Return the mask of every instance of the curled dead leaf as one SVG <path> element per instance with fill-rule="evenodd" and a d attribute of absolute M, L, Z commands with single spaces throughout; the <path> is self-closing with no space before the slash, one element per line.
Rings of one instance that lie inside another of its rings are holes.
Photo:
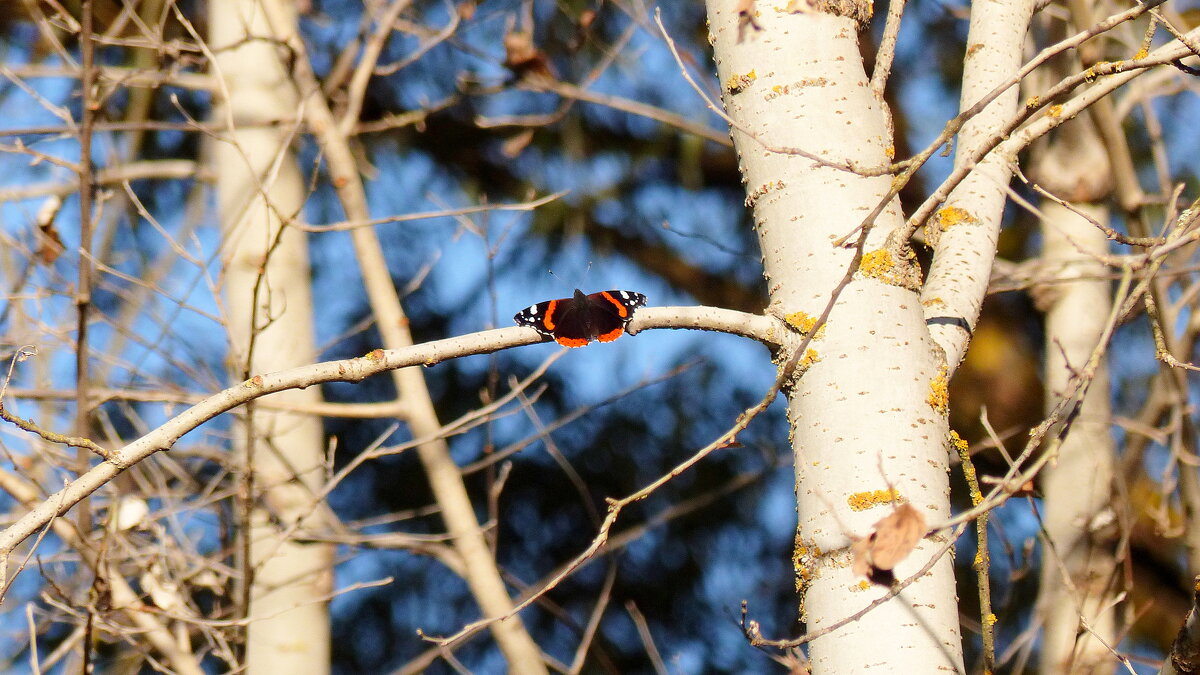
<path fill-rule="evenodd" d="M 889 578 L 891 570 L 909 555 L 925 535 L 927 529 L 925 520 L 921 513 L 910 504 L 904 503 L 895 508 L 892 513 L 876 523 L 873 532 L 866 537 L 858 539 L 851 546 L 853 561 L 852 568 L 855 574 L 874 580 L 880 577 Z"/>
<path fill-rule="evenodd" d="M 514 31 L 506 34 L 503 40 L 506 56 L 505 65 L 511 69 L 520 77 L 539 77 L 551 79 L 555 79 L 556 75 L 545 53 L 538 49 L 534 43 L 532 34 L 526 32 Z"/>
<path fill-rule="evenodd" d="M 55 226 L 55 220 L 63 205 L 62 197 L 53 196 L 44 202 L 37 212 L 36 220 L 37 226 L 36 234 L 37 246 L 37 257 L 41 263 L 48 266 L 53 264 L 64 251 L 65 246 Z"/>

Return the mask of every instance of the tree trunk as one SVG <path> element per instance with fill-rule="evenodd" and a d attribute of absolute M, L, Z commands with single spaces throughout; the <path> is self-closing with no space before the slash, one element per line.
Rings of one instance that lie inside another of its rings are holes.
<path fill-rule="evenodd" d="M 892 140 L 885 105 L 872 94 L 860 55 L 854 18 L 813 11 L 792 13 L 765 8 L 750 22 L 741 22 L 734 2 L 709 0 L 709 18 L 719 76 L 764 257 L 772 310 L 800 329 L 834 303 L 825 327 L 815 333 L 802 375 L 788 393 L 799 512 L 795 564 L 802 614 L 809 635 L 842 624 L 810 642 L 812 672 L 963 672 L 954 576 L 949 554 L 893 599 L 853 620 L 848 618 L 888 591 L 852 573 L 848 546 L 852 536 L 863 536 L 901 502 L 908 502 L 931 523 L 949 517 L 948 457 L 944 359 L 930 337 L 918 293 L 920 273 L 906 248 L 888 237 L 905 223 L 894 199 L 859 239 L 854 228 L 888 195 L 890 175 L 868 177 L 778 149 L 795 147 L 829 162 L 875 168 L 888 165 Z M 944 540 L 926 540 L 894 570 L 899 580 L 913 574 L 944 548 Z M 847 247 L 834 242 L 851 233 Z"/>
<path fill-rule="evenodd" d="M 295 130 L 286 123 L 273 126 L 268 123 L 295 119 L 298 104 L 289 72 L 281 60 L 277 33 L 264 18 L 259 1 L 214 0 L 210 4 L 210 47 L 216 55 L 217 73 L 229 98 L 214 111 L 213 122 L 232 126 L 212 147 L 225 259 L 224 289 L 230 337 L 230 359 L 236 378 L 315 362 L 311 291 L 306 236 L 288 225 L 301 216 L 305 184 L 289 146 Z M 289 529 L 302 520 L 306 528 L 320 529 L 324 508 L 314 502 L 314 491 L 323 483 L 323 432 L 319 420 L 309 415 L 257 410 L 248 416 L 249 426 L 241 428 L 244 458 L 241 502 L 248 507 L 241 537 L 248 537 L 249 558 L 242 566 L 249 589 L 246 666 L 248 673 L 324 674 L 330 670 L 328 599 L 332 589 L 332 547 L 291 541 Z M 276 394 L 276 401 L 317 402 L 317 387 Z"/>
<path fill-rule="evenodd" d="M 1112 672 L 1116 662 L 1108 647 L 1119 641 L 1116 619 L 1116 518 L 1111 509 L 1116 448 L 1111 432 L 1112 417 L 1110 383 L 1106 359 L 1102 360 L 1067 436 L 1056 449 L 1057 456 L 1040 474 L 1045 534 L 1038 608 L 1045 629 L 1039 653 L 1041 674 Z M 1111 227 L 1108 209 L 1101 204 L 1113 194 L 1113 164 L 1095 126 L 1100 118 L 1091 111 L 1064 124 L 1033 150 L 1029 173 L 1035 182 L 1054 196 L 1075 205 L 1073 210 L 1049 198 L 1040 202 L 1042 239 L 1041 276 L 1054 280 L 1037 288 L 1034 296 L 1045 313 L 1044 401 L 1048 411 L 1058 405 L 1097 347 L 1112 309 L 1112 291 L 1104 258 L 1109 252 L 1109 238 L 1091 221 Z M 1083 69 L 1073 52 L 1051 61 L 1042 75 L 1029 83 L 1037 91 L 1043 90 L 1062 77 Z M 1072 27 L 1046 18 L 1051 35 L 1064 38 Z M 1078 23 L 1090 26 L 1090 18 Z"/>
<path fill-rule="evenodd" d="M 1113 554 L 1115 523 L 1110 509 L 1114 463 L 1108 371 L 1102 361 L 1067 437 L 1060 443 L 1057 460 L 1043 469 L 1044 524 L 1049 541 L 1043 557 L 1039 604 L 1045 623 L 1041 654 L 1041 673 L 1083 673 L 1113 671 L 1112 655 L 1100 639 L 1116 644 L 1112 590 L 1116 565 Z M 1090 255 L 1107 255 L 1108 241 L 1105 234 L 1079 215 L 1053 202 L 1043 204 L 1043 256 L 1047 269 L 1074 280 L 1055 284 L 1046 291 L 1052 298 L 1046 316 L 1046 346 L 1045 379 L 1047 407 L 1055 405 L 1098 344 L 1112 305 L 1106 266 Z M 1106 219 L 1105 208 L 1093 207 L 1086 210 L 1093 218 Z"/>

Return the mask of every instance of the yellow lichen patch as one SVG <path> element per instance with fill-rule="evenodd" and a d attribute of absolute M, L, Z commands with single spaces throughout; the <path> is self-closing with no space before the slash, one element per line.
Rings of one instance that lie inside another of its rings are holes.
<path fill-rule="evenodd" d="M 942 231 L 947 230 L 952 227 L 961 224 L 972 224 L 980 222 L 970 212 L 959 207 L 952 206 L 939 209 L 934 216 L 934 221 Z"/>
<path fill-rule="evenodd" d="M 1083 75 L 1085 82 L 1090 83 L 1094 82 L 1099 76 L 1114 73 L 1121 68 L 1122 62 L 1118 61 L 1113 62 L 1101 61 L 1096 63 L 1091 67 L 1084 71 Z"/>
<path fill-rule="evenodd" d="M 976 53 L 984 48 L 984 45 L 981 43 L 975 43 L 968 48 L 966 52 L 966 57 L 971 57 Z"/>
<path fill-rule="evenodd" d="M 1040 106 L 1040 97 L 1036 96 L 1032 96 L 1026 101 L 1025 105 L 1026 109 L 1031 110 L 1036 108 Z"/>
<path fill-rule="evenodd" d="M 926 307 L 939 306 L 945 306 L 947 303 L 941 298 L 936 296 L 922 301 L 922 305 Z"/>
<path fill-rule="evenodd" d="M 897 490 L 890 488 L 886 490 L 878 490 L 853 493 L 847 497 L 847 502 L 851 509 L 857 512 L 862 511 L 879 506 L 898 503 L 904 501 Z"/>
<path fill-rule="evenodd" d="M 1055 105 L 1049 106 L 1047 110 L 1046 115 L 1052 118 L 1061 118 L 1064 108 L 1062 104 L 1056 104 Z"/>
<path fill-rule="evenodd" d="M 818 319 L 802 311 L 798 311 L 785 315 L 785 322 L 795 329 L 802 335 L 809 335 L 812 331 Z M 819 339 L 823 338 L 825 330 L 824 323 L 816 332 L 813 336 L 813 339 Z"/>
<path fill-rule="evenodd" d="M 926 400 L 929 406 L 939 413 L 944 415 L 948 412 L 949 398 L 947 372 L 945 366 L 941 366 L 937 375 L 930 381 L 930 392 Z"/>
<path fill-rule="evenodd" d="M 889 144 L 885 149 L 885 154 L 889 160 L 894 160 L 895 156 L 895 148 L 894 144 Z"/>
<path fill-rule="evenodd" d="M 813 365 L 821 360 L 820 354 L 816 349 L 808 348 L 803 355 L 799 357 L 792 368 L 791 374 L 784 386 L 788 388 L 796 386 L 800 377 Z M 780 356 L 773 360 L 779 368 L 784 368 L 786 364 L 791 364 L 794 353 L 788 354 L 785 357 L 782 352 Z"/>
<path fill-rule="evenodd" d="M 866 579 L 862 579 L 851 588 L 852 591 L 859 592 L 868 590 L 873 587 L 870 582 Z"/>
<path fill-rule="evenodd" d="M 864 253 L 860 262 L 859 269 L 863 276 L 875 279 L 884 283 L 895 286 L 912 289 L 920 283 L 919 272 L 914 273 L 911 261 L 907 260 L 898 262 L 891 251 L 885 248 L 871 251 Z"/>
<path fill-rule="evenodd" d="M 792 572 L 796 577 L 796 592 L 799 597 L 799 613 L 801 621 L 808 621 L 808 596 L 809 586 L 817 576 L 817 562 L 821 557 L 821 549 L 816 546 L 810 546 L 805 544 L 799 533 L 796 533 L 796 543 L 792 557 Z"/>
<path fill-rule="evenodd" d="M 1132 56 L 1133 60 L 1141 60 L 1147 57 L 1149 52 L 1148 47 L 1143 46 Z"/>
<path fill-rule="evenodd" d="M 794 540 L 794 551 L 792 560 L 797 592 L 803 592 L 808 584 L 816 575 L 817 562 L 822 553 L 820 548 L 814 545 L 809 547 L 798 533 Z"/>
<path fill-rule="evenodd" d="M 967 483 L 970 497 L 973 507 L 983 502 L 984 497 L 979 487 L 976 470 L 969 454 L 969 445 L 955 430 L 950 430 L 949 439 L 952 446 L 959 456 L 964 477 Z M 977 554 L 976 564 L 983 564 L 982 559 Z"/>
<path fill-rule="evenodd" d="M 799 372 L 803 372 L 821 359 L 820 354 L 815 350 L 810 348 L 806 350 L 797 367 Z"/>
<path fill-rule="evenodd" d="M 744 74 L 732 74 L 726 83 L 726 90 L 730 93 L 737 93 L 747 88 L 753 82 L 757 79 L 756 70 L 752 70 Z"/>
<path fill-rule="evenodd" d="M 880 278 L 891 274 L 895 267 L 895 262 L 891 252 L 886 249 L 877 249 L 863 254 L 859 267 L 861 272 L 866 276 L 874 278 Z"/>
<path fill-rule="evenodd" d="M 969 445 L 953 428 L 949 433 L 950 443 L 961 458 L 968 451 Z"/>

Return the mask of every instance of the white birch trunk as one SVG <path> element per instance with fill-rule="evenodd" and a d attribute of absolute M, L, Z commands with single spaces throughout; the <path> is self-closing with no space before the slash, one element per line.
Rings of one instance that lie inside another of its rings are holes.
<path fill-rule="evenodd" d="M 1112 412 L 1107 359 L 1101 361 L 1067 437 L 1058 447 L 1056 460 L 1046 465 L 1040 475 L 1045 533 L 1038 610 L 1043 627 L 1040 651 L 1040 672 L 1044 674 L 1112 672 L 1117 662 L 1107 646 L 1119 642 L 1116 614 L 1116 527 L 1111 505 L 1116 449 L 1111 432 Z M 1111 270 L 1102 260 L 1110 252 L 1108 238 L 1092 221 L 1111 227 L 1108 209 L 1100 205 L 1113 193 L 1115 162 L 1111 160 L 1096 128 L 1100 117 L 1092 110 L 1066 123 L 1034 147 L 1028 173 L 1039 186 L 1074 205 L 1076 212 L 1048 198 L 1040 204 L 1042 241 L 1041 275 L 1055 280 L 1035 289 L 1035 297 L 1045 314 L 1044 400 L 1047 411 L 1057 406 L 1099 343 L 1112 307 Z M 1062 77 L 1082 69 L 1074 54 L 1062 55 L 1031 81 L 1030 96 Z M 1065 33 L 1065 27 L 1047 18 L 1048 30 Z"/>
<path fill-rule="evenodd" d="M 286 223 L 300 217 L 306 188 L 289 146 L 292 136 L 286 125 L 271 129 L 262 123 L 295 118 L 298 103 L 274 33 L 263 18 L 260 1 L 213 0 L 209 3 L 210 47 L 216 54 L 216 69 L 229 99 L 215 109 L 213 121 L 219 126 L 231 120 L 233 126 L 212 147 L 224 242 L 224 294 L 227 304 L 232 369 L 239 374 L 249 361 L 249 372 L 256 375 L 315 361 L 311 289 L 306 236 Z M 256 507 L 251 518 L 250 555 L 253 571 L 247 642 L 247 673 L 325 674 L 329 671 L 329 623 L 327 603 L 332 586 L 332 547 L 282 540 L 283 531 L 301 518 L 307 527 L 319 528 L 320 508 L 314 508 L 313 493 L 323 480 L 323 432 L 318 418 L 259 409 L 253 415 L 251 465 L 242 469 L 254 472 Z M 278 393 L 276 400 L 316 403 L 320 392 L 315 388 Z M 289 13 L 291 4 L 282 0 L 262 0 L 281 3 Z"/>
<path fill-rule="evenodd" d="M 904 224 L 896 202 L 891 203 L 867 233 L 863 268 L 840 293 L 824 331 L 811 344 L 816 359 L 789 394 L 799 516 L 796 562 L 802 617 L 810 634 L 848 618 L 888 590 L 856 578 L 849 566 L 850 535 L 866 535 L 876 521 L 893 512 L 887 496 L 890 485 L 932 523 L 948 517 L 947 436 L 941 357 L 926 328 L 914 268 L 902 248 L 886 246 L 888 235 Z M 891 177 L 865 177 L 763 147 L 796 147 L 830 161 L 876 167 L 887 165 L 892 141 L 885 110 L 871 93 L 860 56 L 854 20 L 821 12 L 792 13 L 760 3 L 755 27 L 740 25 L 735 3 L 730 0 L 708 1 L 711 32 L 726 108 L 737 125 L 733 134 L 762 248 L 773 310 L 799 323 L 822 314 L 854 261 L 854 249 L 835 246 L 834 240 L 851 232 L 888 192 Z M 891 672 L 963 672 L 952 561 L 948 554 L 896 598 L 810 643 L 814 673 Z M 902 579 L 923 566 L 943 543 L 927 540 L 895 570 Z"/>
<path fill-rule="evenodd" d="M 1110 510 L 1115 451 L 1111 431 L 1110 386 L 1106 361 L 1102 361 L 1083 401 L 1081 411 L 1058 450 L 1057 460 L 1041 471 L 1045 529 L 1054 550 L 1044 549 L 1039 604 L 1045 627 L 1042 639 L 1040 671 L 1044 674 L 1110 672 L 1116 662 L 1100 639 L 1114 645 L 1118 640 L 1112 601 L 1115 567 L 1111 537 L 1113 516 Z M 1054 284 L 1044 291 L 1050 296 L 1045 328 L 1046 340 L 1045 383 L 1047 408 L 1058 403 L 1099 342 L 1112 304 L 1107 266 L 1095 257 L 1109 253 L 1106 235 L 1081 216 L 1053 202 L 1043 203 L 1043 261 L 1046 270 L 1071 280 Z M 1106 208 L 1078 207 L 1097 221 L 1107 221 Z"/>
<path fill-rule="evenodd" d="M 491 623 L 489 627 L 512 672 L 530 675 L 547 672 L 540 649 L 527 632 L 519 616 L 510 616 L 513 606 L 493 552 L 488 545 L 458 466 L 451 455 L 426 384 L 424 372 L 419 368 L 402 368 L 392 373 L 403 418 L 415 438 L 428 438 L 416 448 L 456 552 L 461 556 L 464 577 L 486 618 L 508 617 Z M 301 115 L 320 143 L 332 181 L 348 219 L 364 221 L 370 217 L 363 183 L 346 137 L 341 132 L 346 120 L 339 122 L 330 110 L 309 62 L 290 4 L 272 1 L 263 5 L 281 43 L 296 59 L 293 74 L 302 96 Z M 389 273 L 380 242 L 372 230 L 357 227 L 350 232 L 372 312 L 386 349 L 401 349 L 413 344 L 408 322 Z"/>
<path fill-rule="evenodd" d="M 994 152 L 979 163 L 950 196 L 939 216 L 932 219 L 927 229 L 928 239 L 936 249 L 922 297 L 930 318 L 930 330 L 937 344 L 944 350 L 951 375 L 964 356 L 988 286 L 1012 169 L 1009 158 Z M 973 107 L 999 85 L 1008 81 L 1019 69 L 1023 61 L 1022 48 L 1035 4 L 1029 0 L 1006 2 L 984 2 L 972 4 L 960 102 L 961 111 Z M 955 169 L 971 165 L 974 152 L 985 146 L 990 137 L 1016 113 L 1020 91 L 1013 85 L 962 126 L 955 148 Z"/>

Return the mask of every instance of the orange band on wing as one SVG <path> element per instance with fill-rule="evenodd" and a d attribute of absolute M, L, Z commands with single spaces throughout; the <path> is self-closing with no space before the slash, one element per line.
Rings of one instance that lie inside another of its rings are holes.
<path fill-rule="evenodd" d="M 567 347 L 581 347 L 586 346 L 590 341 L 586 339 L 559 337 L 555 340 L 560 344 Z M 615 338 L 609 338 L 614 340 Z"/>
<path fill-rule="evenodd" d="M 618 327 L 618 328 L 598 336 L 597 339 L 602 342 L 607 342 L 615 340 L 621 336 L 624 332 L 624 327 Z"/>
<path fill-rule="evenodd" d="M 554 313 L 559 300 L 553 300 L 549 302 L 542 319 L 544 327 L 549 331 L 553 331 L 555 327 L 555 324 L 553 320 Z"/>
<path fill-rule="evenodd" d="M 625 304 L 615 298 L 607 291 L 602 291 L 601 295 L 617 308 L 618 315 L 623 318 L 628 316 L 629 312 Z M 618 331 L 616 336 L 608 339 L 610 340 L 615 339 L 621 333 Z"/>

